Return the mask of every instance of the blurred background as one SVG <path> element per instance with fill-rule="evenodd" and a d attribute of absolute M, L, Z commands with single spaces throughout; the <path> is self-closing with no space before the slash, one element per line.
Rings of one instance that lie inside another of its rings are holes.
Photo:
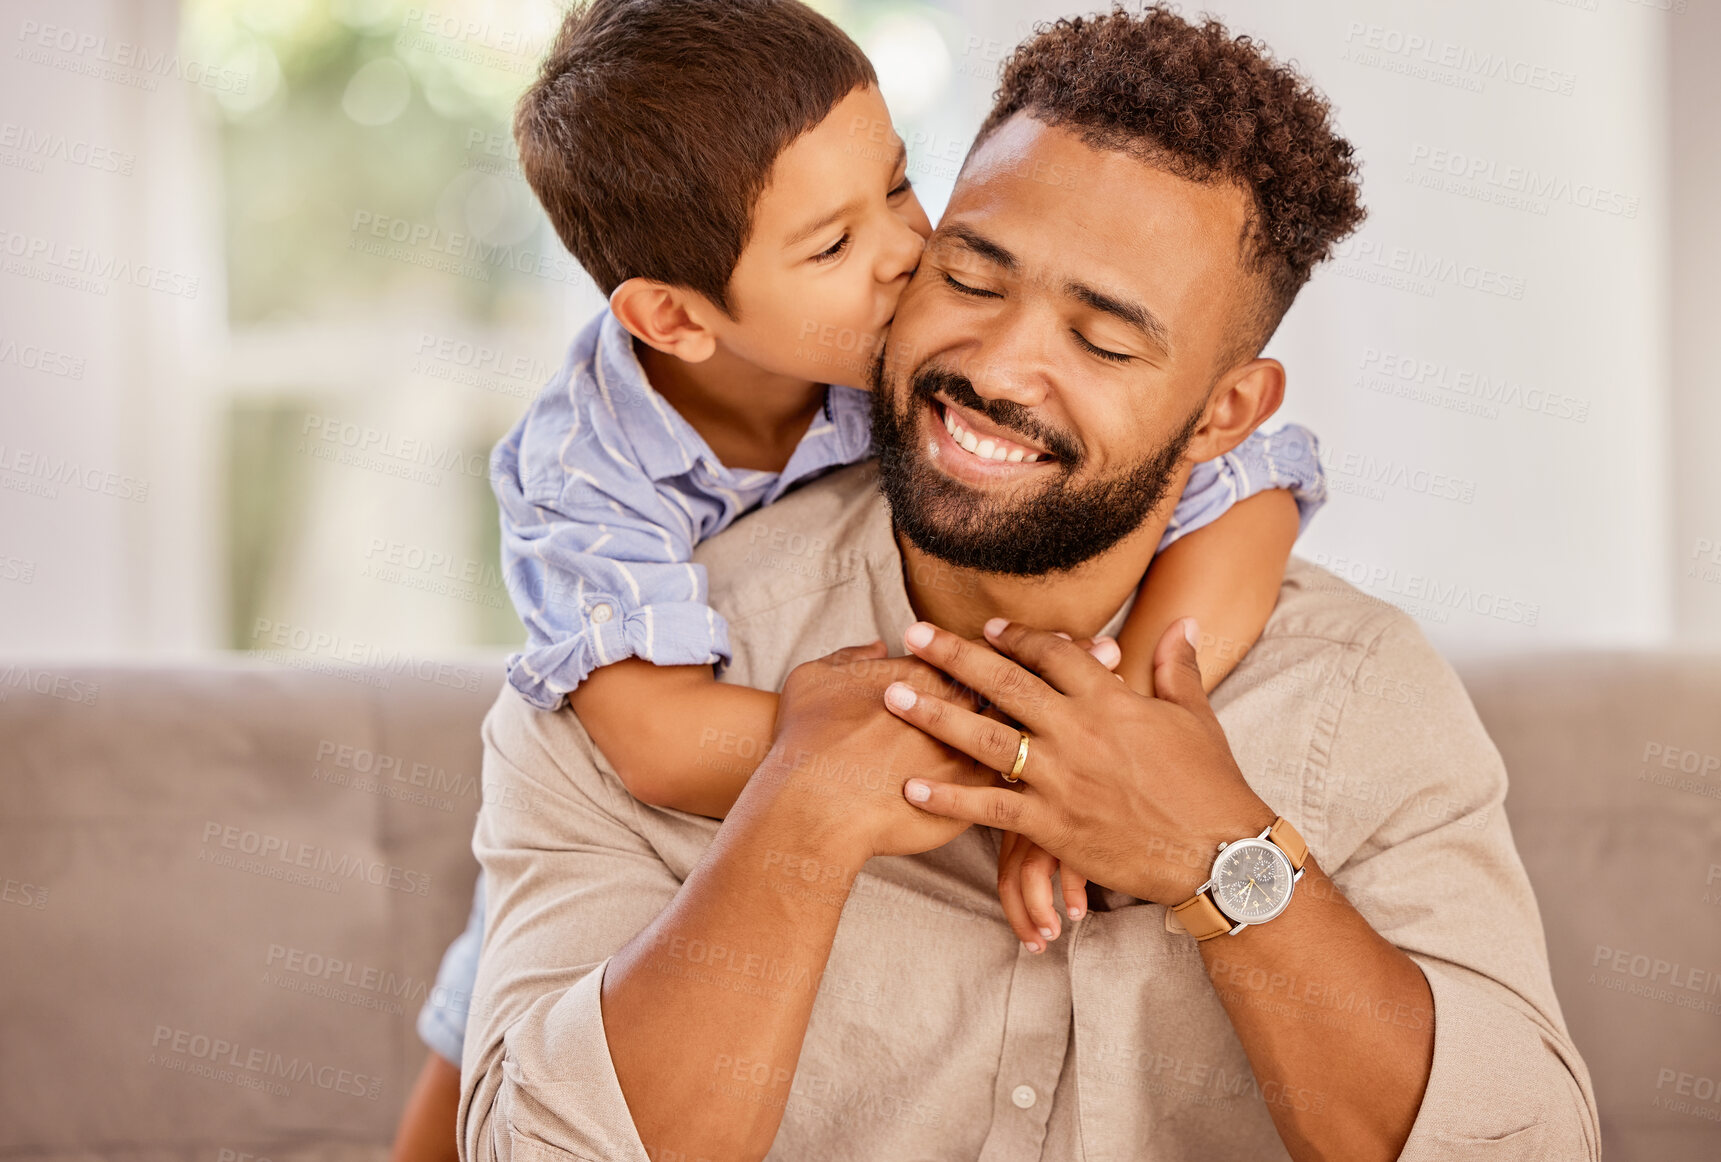
<path fill-rule="evenodd" d="M 0 94 L 0 648 L 13 657 L 148 658 L 303 641 L 346 660 L 503 651 L 521 635 L 499 580 L 485 457 L 602 299 L 555 239 L 516 168 L 509 115 L 559 19 L 555 0 L 11 0 Z M 1708 274 L 1721 250 L 1711 208 L 1721 168 L 1710 118 L 1721 100 L 1709 61 L 1721 12 L 1712 0 L 1302 0 L 1223 0 L 1209 9 L 1294 61 L 1329 94 L 1363 161 L 1370 222 L 1304 293 L 1271 348 L 1292 372 L 1285 417 L 1309 424 L 1321 437 L 1333 494 L 1299 551 L 1412 613 L 1449 653 L 1542 650 L 1574 645 L 1714 645 L 1721 637 L 1721 395 L 1704 343 L 1721 298 Z M 818 0 L 870 53 L 912 155 L 920 195 L 936 220 L 1007 48 L 1066 6 L 1053 0 Z"/>

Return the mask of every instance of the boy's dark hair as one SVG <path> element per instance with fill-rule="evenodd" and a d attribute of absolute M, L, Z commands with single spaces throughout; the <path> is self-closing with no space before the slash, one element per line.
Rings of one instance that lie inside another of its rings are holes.
<path fill-rule="evenodd" d="M 1313 269 L 1365 219 L 1351 144 L 1333 131 L 1329 103 L 1290 67 L 1275 62 L 1265 47 L 1244 36 L 1233 37 L 1214 19 L 1193 25 L 1161 4 L 1135 15 L 1118 9 L 1104 15 L 1063 19 L 1041 27 L 1007 59 L 993 109 L 977 135 L 976 147 L 1018 111 L 1079 134 L 1090 146 L 1126 152 L 1192 181 L 1233 180 L 1253 195 L 1253 209 L 1241 243 L 1245 269 L 1261 277 L 1261 293 L 1238 326 L 1226 355 L 1228 364 L 1259 354 Z"/>
<path fill-rule="evenodd" d="M 754 208 L 779 154 L 799 136 L 814 127 L 849 93 L 877 79 L 862 50 L 836 25 L 798 0 L 589 0 L 571 8 L 535 80 L 518 105 L 513 126 L 523 171 L 561 239 L 607 295 L 628 278 L 643 277 L 698 291 L 731 316 L 728 283 L 750 234 Z"/>

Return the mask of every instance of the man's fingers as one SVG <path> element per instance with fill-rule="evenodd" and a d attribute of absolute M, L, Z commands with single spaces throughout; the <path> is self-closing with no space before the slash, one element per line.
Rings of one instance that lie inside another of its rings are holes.
<path fill-rule="evenodd" d="M 1155 649 L 1153 675 L 1155 696 L 1180 706 L 1202 717 L 1213 717 L 1202 682 L 1195 642 L 1199 642 L 1199 628 L 1194 618 L 1184 618 L 1170 624 Z"/>
<path fill-rule="evenodd" d="M 1058 696 L 1057 691 L 1040 678 L 983 643 L 972 642 L 924 622 L 917 622 L 906 631 L 903 641 L 911 652 L 979 693 L 1014 719 L 1033 729 L 1040 712 Z M 1084 658 L 1090 666 L 1097 665 L 1091 657 L 1070 642 L 1054 638 L 1064 648 Z"/>
<path fill-rule="evenodd" d="M 885 705 L 896 715 L 933 737 L 971 757 L 983 766 L 1002 773 L 1009 772 L 1014 766 L 1022 735 L 1020 731 L 993 718 L 982 715 L 934 696 L 922 693 L 903 682 L 894 682 L 884 693 Z"/>
<path fill-rule="evenodd" d="M 1096 687 L 1109 669 L 1090 652 L 1070 641 L 1065 636 L 1001 618 L 993 618 L 983 627 L 987 640 L 1004 653 L 1039 675 L 1061 693 L 1077 697 Z"/>
<path fill-rule="evenodd" d="M 1045 808 L 1028 794 L 985 786 L 966 786 L 940 781 L 912 778 L 904 782 L 904 798 L 914 806 L 942 817 L 1019 832 L 1023 837 L 1031 840 L 1041 832 L 1041 812 Z"/>

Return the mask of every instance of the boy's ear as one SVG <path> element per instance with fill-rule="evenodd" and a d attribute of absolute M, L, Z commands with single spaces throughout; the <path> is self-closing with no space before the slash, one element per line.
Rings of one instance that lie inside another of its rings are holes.
<path fill-rule="evenodd" d="M 1220 380 L 1211 396 L 1205 420 L 1192 438 L 1186 455 L 1193 463 L 1213 459 L 1234 449 L 1277 411 L 1283 402 L 1286 372 L 1278 360 L 1257 358 L 1236 368 Z"/>
<path fill-rule="evenodd" d="M 626 329 L 637 338 L 654 348 L 690 363 L 704 362 L 716 352 L 717 336 L 705 321 L 712 309 L 697 292 L 638 277 L 625 280 L 610 294 L 610 309 Z"/>

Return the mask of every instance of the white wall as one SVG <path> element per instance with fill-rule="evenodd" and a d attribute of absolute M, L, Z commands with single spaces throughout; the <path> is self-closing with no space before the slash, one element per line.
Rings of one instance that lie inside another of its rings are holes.
<path fill-rule="evenodd" d="M 211 412 L 204 397 L 225 329 L 217 177 L 189 110 L 196 93 L 179 72 L 130 67 L 117 59 L 122 42 L 170 56 L 178 33 L 174 0 L 66 0 L 8 6 L 0 24 L 6 59 L 0 72 L 0 410 L 0 644 L 11 654 L 162 652 L 213 646 L 221 626 L 220 499 Z"/>
<path fill-rule="evenodd" d="M 1714 0 L 1693 0 L 1685 10 L 1666 18 L 1673 35 L 1669 90 L 1674 181 L 1669 221 L 1673 266 L 1672 337 L 1675 483 L 1674 580 L 1679 637 L 1687 645 L 1721 643 L 1721 369 L 1714 350 L 1721 324 L 1721 114 L 1721 73 L 1716 70 L 1716 54 L 1721 48 L 1721 4 Z"/>
<path fill-rule="evenodd" d="M 1327 449 L 1332 498 L 1298 549 L 1417 615 L 1432 639 L 1450 651 L 1539 649 L 1568 644 L 1654 643 L 1673 636 L 1671 483 L 1666 45 L 1674 15 L 1622 0 L 1447 3 L 1434 0 L 1218 0 L 1204 8 L 1293 62 L 1329 96 L 1362 161 L 1369 220 L 1338 263 L 1323 268 L 1303 293 L 1268 352 L 1288 364 L 1292 389 L 1283 416 L 1312 426 Z M 1077 10 L 1059 0 L 974 0 L 963 11 L 980 39 L 1014 43 L 1037 21 Z M 1445 55 L 1505 58 L 1506 74 L 1481 78 L 1437 65 Z M 976 68 L 961 93 L 971 118 L 985 107 L 994 79 Z M 1551 196 L 1509 203 L 1518 169 L 1552 186 Z M 1687 106 L 1688 121 L 1713 135 L 1717 104 Z M 1396 277 L 1407 289 L 1382 284 L 1408 264 L 1441 271 L 1445 277 Z M 1490 407 L 1477 397 L 1482 376 L 1510 394 Z M 1713 412 L 1681 450 L 1721 435 Z M 1448 175 L 1492 165 L 1495 185 Z M 1706 518 L 1721 542 L 1721 521 L 1711 507 Z M 1464 285 L 1481 278 L 1506 295 Z"/>
<path fill-rule="evenodd" d="M 1721 643 L 1721 547 L 1721 435 L 1721 394 L 1707 349 L 1721 305 L 1715 190 L 1721 186 L 1718 0 L 1215 0 L 1213 12 L 1296 62 L 1336 103 L 1340 125 L 1362 156 L 1370 221 L 1341 262 L 1318 273 L 1270 349 L 1292 370 L 1287 417 L 1313 426 L 1328 448 L 1334 497 L 1300 548 L 1416 612 L 1436 642 L 1452 651 L 1541 649 L 1573 644 Z M 177 40 L 175 0 L 25 0 L 0 17 L 0 123 L 8 134 L 46 134 L 129 158 L 125 174 L 51 158 L 37 166 L 0 143 L 0 527 L 0 649 L 9 654 L 161 653 L 219 643 L 224 622 L 221 472 L 214 423 L 234 366 L 225 333 L 218 178 L 191 84 L 169 76 L 146 88 L 98 76 L 115 40 L 170 52 Z M 935 215 L 995 86 L 998 58 L 1039 20 L 1088 7 L 1056 0 L 947 0 L 921 11 L 858 0 L 821 0 L 873 53 L 915 152 L 915 179 Z M 195 298 L 85 274 L 83 289 L 47 282 L 66 272 L 8 250 L 89 247 L 98 265 L 124 262 L 199 281 Z M 1410 42 L 1469 59 L 1504 56 L 1510 74 L 1465 82 L 1403 51 Z M 431 649 L 465 631 L 439 607 L 401 622 L 397 636 Z M 29 21 L 108 39 L 107 48 L 30 49 Z M 1403 290 L 1378 284 L 1398 261 L 1452 272 Z M 1553 190 L 1527 207 L 1501 203 L 1521 171 Z M 550 357 L 566 340 L 559 322 L 519 344 Z M 1438 167 L 1492 166 L 1497 182 L 1465 186 Z M 46 490 L 19 461 L 80 477 Z M 1481 273 L 1522 296 L 1501 296 L 1462 285 Z M 121 476 L 148 483 L 147 500 L 116 498 Z M 345 578 L 333 556 L 305 563 L 318 576 Z M 1424 383 L 1395 380 L 1391 369 L 1413 365 Z M 26 364 L 45 348 L 59 372 Z M 1477 400 L 1482 378 L 1507 400 Z M 1459 499 L 1430 495 L 1433 476 Z"/>

